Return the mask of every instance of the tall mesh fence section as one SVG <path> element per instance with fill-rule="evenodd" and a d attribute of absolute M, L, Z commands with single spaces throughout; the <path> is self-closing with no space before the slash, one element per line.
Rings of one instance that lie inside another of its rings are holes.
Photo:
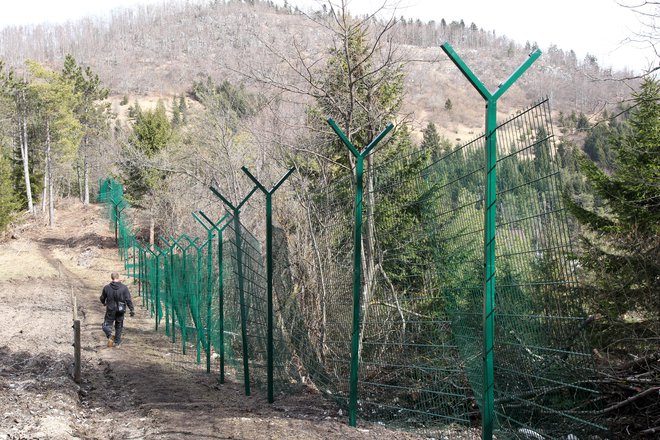
<path fill-rule="evenodd" d="M 247 351 L 250 382 L 263 390 L 267 385 L 267 299 L 265 262 L 260 243 L 242 224 L 231 221 L 225 231 L 227 242 L 229 266 L 229 278 L 225 285 L 225 324 L 226 332 L 225 341 L 229 338 L 232 350 L 242 363 L 244 344 Z M 291 359 L 291 353 L 280 326 L 274 326 L 273 332 L 274 350 L 273 368 L 274 374 L 273 378 L 274 392 L 280 393 L 288 390 L 292 384 L 298 383 L 299 377 L 295 366 Z M 241 324 L 241 308 L 245 314 L 246 329 L 245 334 L 246 338 L 243 340 Z M 245 380 L 243 367 L 238 369 L 238 379 Z"/>
<path fill-rule="evenodd" d="M 441 186 L 431 178 L 438 171 L 432 162 L 432 151 L 422 151 L 391 159 L 376 150 L 369 173 L 365 204 L 365 276 L 362 299 L 360 397 L 363 401 L 362 417 L 385 420 L 394 425 L 431 435 L 443 435 L 442 426 L 457 425 L 467 428 L 476 414 L 471 414 L 472 392 L 467 383 L 458 347 L 452 335 L 452 321 L 434 258 L 437 251 L 433 226 L 439 221 L 438 210 L 448 209 L 435 198 Z M 472 438 L 478 435 L 478 431 L 463 429 L 461 435 Z"/>
<path fill-rule="evenodd" d="M 597 406 L 598 389 L 585 384 L 585 379 L 595 374 L 586 336 L 587 327 L 590 321 L 581 308 L 567 226 L 566 212 L 562 203 L 558 164 L 551 123 L 549 101 L 544 100 L 503 123 L 498 128 L 499 159 L 497 165 L 498 174 L 496 307 L 495 364 L 495 408 L 501 432 L 530 429 L 541 432 L 548 437 L 561 438 L 571 435 L 582 436 L 603 433 L 602 428 L 593 422 L 589 415 Z"/>
<path fill-rule="evenodd" d="M 496 263 L 495 404 L 498 438 L 527 438 L 535 433 L 551 439 L 604 433 L 591 417 L 599 391 L 585 383 L 595 374 L 586 340 L 587 327 L 590 320 L 581 310 L 564 209 L 562 205 L 558 164 L 555 155 L 548 100 L 544 100 L 500 124 L 498 128 Z M 428 178 L 433 181 L 435 202 L 426 206 L 434 212 L 433 240 L 441 287 L 444 291 L 455 340 L 461 353 L 470 383 L 478 402 L 482 399 L 483 379 L 482 353 L 483 231 L 483 161 L 485 137 L 480 138 L 446 153 L 429 168 Z"/>
<path fill-rule="evenodd" d="M 478 404 L 483 396 L 483 306 L 484 276 L 483 272 L 484 224 L 483 196 L 484 192 L 484 141 L 483 137 L 457 147 L 450 151 L 434 152 L 435 160 L 424 170 L 423 174 L 429 189 L 424 195 L 425 203 L 423 209 L 427 221 L 422 227 L 428 235 L 436 271 L 437 294 L 441 299 L 441 309 L 448 321 L 448 327 L 460 359 L 459 363 L 470 391 Z"/>
<path fill-rule="evenodd" d="M 480 404 L 483 396 L 484 176 L 484 136 L 447 151 L 421 151 L 402 157 L 378 149 L 371 158 L 365 180 L 359 354 L 359 417 L 432 435 L 479 437 Z M 561 194 L 547 99 L 523 111 L 499 126 L 497 229 L 495 391 L 498 438 L 528 438 L 530 434 L 552 439 L 603 434 L 602 428 L 590 418 L 599 392 L 586 384 L 595 375 L 585 337 L 590 319 L 581 311 Z M 318 390 L 347 405 L 352 323 L 353 200 L 354 184 L 348 176 L 309 196 L 305 203 L 309 222 L 307 267 L 295 270 L 290 297 L 278 298 L 295 357 Z"/>
<path fill-rule="evenodd" d="M 364 183 L 359 326 L 353 329 L 353 281 L 355 222 L 355 181 L 350 171 L 314 192 L 298 192 L 298 214 L 279 217 L 279 226 L 273 228 L 273 254 L 275 326 L 275 389 L 281 393 L 302 380 L 346 409 L 350 406 L 351 336 L 358 330 L 358 418 L 441 438 L 479 438 L 484 390 L 484 174 L 485 138 L 481 136 L 461 146 L 439 151 L 415 151 L 401 156 L 384 144 L 367 158 Z M 561 192 L 548 100 L 541 101 L 498 125 L 495 330 L 494 359 L 495 434 L 498 439 L 578 439 L 607 435 L 592 415 L 599 412 L 595 375 L 586 336 L 591 320 L 581 309 Z M 266 383 L 267 335 L 265 260 L 259 239 L 233 218 L 225 226 L 220 247 L 217 231 L 210 244 L 187 236 L 166 239 L 153 249 L 136 240 L 120 184 L 102 181 L 98 201 L 103 201 L 128 273 L 138 280 L 141 298 L 157 328 L 170 337 L 173 356 L 189 366 L 202 369 L 210 358 L 216 375 L 219 353 L 224 351 L 228 371 L 260 388 Z M 220 299 L 224 300 L 224 320 L 220 319 Z"/>
<path fill-rule="evenodd" d="M 135 280 L 131 290 L 138 293 L 135 303 L 141 303 L 146 308 L 154 322 L 155 329 L 163 331 L 171 343 L 168 347 L 167 353 L 175 368 L 186 369 L 211 369 L 210 364 L 217 370 L 217 341 L 212 332 L 219 327 L 212 324 L 218 318 L 217 305 L 217 256 L 205 240 L 184 235 L 177 238 L 160 237 L 159 244 L 152 247 L 140 241 L 136 236 L 129 213 L 130 206 L 123 197 L 123 187 L 111 178 L 101 182 L 98 201 L 106 204 L 111 227 L 115 232 L 119 254 L 124 264 L 125 274 Z M 209 252 L 211 260 L 209 265 Z"/>
<path fill-rule="evenodd" d="M 425 206 L 431 186 L 423 173 L 430 163 L 430 156 L 423 152 L 379 164 L 372 164 L 365 180 L 361 312 L 359 351 L 360 357 L 358 403 L 360 418 L 416 431 L 429 435 L 460 433 L 463 438 L 477 438 L 478 433 L 471 429 L 471 392 L 464 374 L 458 349 L 452 340 L 449 318 L 444 310 L 444 303 L 437 288 L 437 273 L 427 226 Z M 340 179 L 309 196 L 305 203 L 309 225 L 303 238 L 310 246 L 293 245 L 296 252 L 305 253 L 304 260 L 310 265 L 304 269 L 294 268 L 292 278 L 289 297 L 277 297 L 296 362 L 300 363 L 303 373 L 323 394 L 338 401 L 344 411 L 348 405 L 353 307 L 354 197 L 354 181 L 348 176 Z"/>
<path fill-rule="evenodd" d="M 274 235 L 275 263 L 275 273 L 284 274 L 279 283 L 286 284 L 291 283 L 289 288 L 275 289 L 277 306 L 294 361 L 304 381 L 315 387 L 324 395 L 337 401 L 344 412 L 348 406 L 352 315 L 353 227 L 353 184 L 350 178 L 342 178 L 316 193 L 302 195 L 306 218 L 304 226 L 294 228 L 299 235 L 296 241 L 289 244 L 281 231 Z M 289 253 L 297 253 L 295 261 L 304 262 L 289 270 L 286 263 Z"/>

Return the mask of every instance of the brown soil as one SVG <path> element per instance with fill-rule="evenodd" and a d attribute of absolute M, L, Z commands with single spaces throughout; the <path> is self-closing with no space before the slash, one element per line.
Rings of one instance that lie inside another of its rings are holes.
<path fill-rule="evenodd" d="M 120 348 L 108 348 L 100 327 L 104 310 L 98 298 L 103 285 L 108 282 L 109 271 L 122 269 L 113 238 L 100 206 L 85 206 L 69 201 L 58 207 L 56 228 L 44 227 L 41 220 L 31 220 L 15 230 L 0 246 L 0 422 L 0 439 L 307 439 L 419 439 L 413 434 L 388 430 L 381 426 L 363 423 L 357 428 L 349 427 L 336 406 L 310 389 L 291 395 L 278 397 L 274 404 L 268 404 L 262 392 L 254 389 L 251 397 L 246 397 L 240 384 L 232 381 L 219 385 L 215 377 L 195 368 L 183 369 L 173 363 L 172 346 L 161 332 L 155 332 L 153 322 L 133 291 L 137 316 L 126 319 L 123 343 Z M 82 381 L 79 386 L 72 379 L 73 361 L 72 296 L 77 300 L 77 311 L 81 324 L 82 354 Z"/>

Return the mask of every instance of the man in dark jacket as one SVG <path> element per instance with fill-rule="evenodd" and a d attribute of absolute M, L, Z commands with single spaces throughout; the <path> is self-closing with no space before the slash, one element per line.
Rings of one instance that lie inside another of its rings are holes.
<path fill-rule="evenodd" d="M 100 300 L 106 307 L 106 312 L 102 328 L 108 340 L 108 347 L 117 346 L 121 344 L 121 338 L 125 312 L 127 308 L 130 310 L 130 316 L 134 316 L 134 308 L 128 288 L 120 282 L 120 277 L 116 271 L 111 274 L 111 282 L 103 288 L 102 294 Z M 112 328 L 114 322 L 115 336 L 112 335 Z"/>

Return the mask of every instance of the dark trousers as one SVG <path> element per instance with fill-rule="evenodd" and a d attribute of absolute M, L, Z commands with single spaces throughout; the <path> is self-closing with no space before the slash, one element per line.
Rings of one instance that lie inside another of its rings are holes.
<path fill-rule="evenodd" d="M 112 327 L 114 322 L 115 332 L 115 344 L 119 344 L 121 341 L 121 337 L 123 329 L 124 317 L 125 313 L 118 313 L 115 311 L 106 310 L 104 321 L 102 327 L 105 334 L 108 339 L 112 334 Z"/>

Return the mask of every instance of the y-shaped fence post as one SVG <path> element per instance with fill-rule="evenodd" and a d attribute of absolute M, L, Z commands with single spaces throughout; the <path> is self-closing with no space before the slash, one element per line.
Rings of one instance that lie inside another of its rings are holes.
<path fill-rule="evenodd" d="M 207 284 L 206 288 L 207 296 L 207 312 L 206 329 L 207 335 L 206 344 L 206 372 L 210 373 L 211 355 L 210 351 L 211 343 L 210 344 L 212 329 L 211 321 L 212 287 L 212 252 L 213 230 L 214 225 L 211 221 L 211 227 L 208 227 L 199 217 L 195 212 L 191 212 L 193 217 L 207 232 L 207 239 L 206 243 L 207 247 Z"/>
<path fill-rule="evenodd" d="M 484 332 L 483 351 L 483 369 L 482 436 L 484 440 L 492 440 L 494 425 L 494 369 L 495 301 L 495 246 L 496 224 L 496 179 L 497 145 L 496 137 L 497 121 L 497 101 L 520 76 L 526 71 L 541 54 L 540 50 L 535 50 L 529 57 L 494 93 L 490 93 L 483 84 L 455 52 L 450 44 L 446 42 L 441 47 L 451 60 L 480 94 L 486 102 L 486 143 L 485 158 L 486 164 L 485 187 L 484 241 L 484 255 L 485 273 L 483 325 Z"/>
<path fill-rule="evenodd" d="M 223 227 L 218 227 L 230 216 L 227 212 L 217 223 L 212 221 L 204 212 L 199 211 L 199 214 L 210 224 L 212 229 L 215 229 L 218 233 L 218 302 L 219 312 L 218 316 L 219 336 L 220 361 L 219 372 L 220 372 L 219 383 L 224 384 L 225 380 L 225 356 L 224 333 L 224 291 L 223 268 L 223 232 L 225 228 L 229 226 L 230 222 L 225 223 Z M 211 313 L 210 308 L 211 306 L 209 298 L 208 309 L 209 323 Z M 209 332 L 209 339 L 207 343 L 210 351 L 211 338 Z M 207 359 L 207 363 L 210 363 L 210 359 Z"/>
<path fill-rule="evenodd" d="M 244 165 L 242 169 L 246 174 L 265 195 L 266 201 L 266 252 L 267 274 L 267 373 L 268 403 L 274 403 L 273 388 L 273 359 L 274 353 L 273 344 L 273 263 L 272 240 L 272 195 L 284 182 L 294 170 L 294 168 L 289 169 L 287 173 L 268 191 L 248 170 Z"/>
<path fill-rule="evenodd" d="M 188 297 L 188 287 L 187 260 L 187 253 L 189 248 L 196 247 L 195 243 L 198 238 L 191 240 L 186 234 L 182 234 L 178 240 L 176 240 L 172 237 L 176 244 L 182 251 L 182 267 L 181 290 L 181 294 L 179 297 L 179 307 L 176 311 L 179 319 L 182 335 L 182 353 L 186 355 L 187 329 L 187 312 L 186 308 Z M 184 239 L 190 243 L 186 246 L 182 246 L 179 242 Z"/>
<path fill-rule="evenodd" d="M 150 249 L 148 246 L 144 248 L 152 255 L 152 261 L 155 260 L 154 269 L 154 274 L 149 276 L 148 284 L 150 293 L 146 295 L 146 284 L 145 287 L 145 296 L 151 296 L 151 306 L 150 310 L 147 300 L 147 307 L 150 311 L 152 317 L 153 316 L 154 310 L 154 302 L 159 301 L 158 294 L 160 287 L 159 275 L 160 257 L 164 252 L 154 244 L 154 250 Z M 157 332 L 159 322 L 158 309 L 160 305 L 158 302 L 155 307 L 156 318 L 155 323 L 155 329 Z M 154 297 L 154 292 L 156 293 L 155 298 Z"/>
<path fill-rule="evenodd" d="M 368 156 L 371 151 L 387 134 L 394 126 L 390 124 L 360 152 L 351 142 L 332 119 L 327 119 L 328 123 L 356 159 L 355 175 L 356 179 L 355 214 L 354 249 L 353 284 L 353 313 L 351 351 L 351 362 L 349 400 L 349 425 L 355 427 L 357 418 L 357 393 L 358 383 L 359 349 L 360 307 L 361 279 L 361 257 L 362 223 L 363 180 L 364 166 L 364 158 Z"/>
<path fill-rule="evenodd" d="M 236 246 L 237 273 L 239 288 L 239 303 L 241 315 L 241 328 L 244 375 L 244 383 L 246 396 L 250 396 L 249 363 L 248 355 L 247 330 L 247 309 L 245 301 L 244 285 L 242 261 L 242 251 L 240 225 L 240 210 L 257 189 L 256 185 L 243 200 L 236 206 L 235 206 L 218 191 L 214 188 L 210 186 L 210 190 L 219 198 L 231 209 L 234 222 Z"/>
<path fill-rule="evenodd" d="M 174 241 L 171 245 L 167 239 L 167 238 L 160 236 L 161 240 L 166 244 L 169 250 L 170 261 L 169 266 L 169 308 L 166 301 L 166 335 L 171 336 L 173 344 L 176 340 L 175 323 L 174 292 L 174 248 L 178 246 L 178 241 Z M 171 307 L 171 324 L 170 326 L 169 313 Z"/>

